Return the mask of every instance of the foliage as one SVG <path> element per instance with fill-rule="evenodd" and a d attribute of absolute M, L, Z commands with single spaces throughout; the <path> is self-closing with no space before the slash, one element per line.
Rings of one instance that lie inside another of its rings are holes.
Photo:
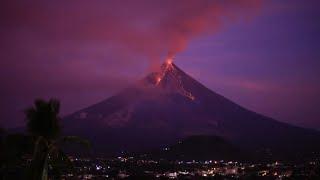
<path fill-rule="evenodd" d="M 59 147 L 62 143 L 69 142 L 74 142 L 82 144 L 89 148 L 89 142 L 75 136 L 60 137 L 61 128 L 59 122 L 60 124 L 60 117 L 58 116 L 60 109 L 60 102 L 55 99 L 51 99 L 48 101 L 38 99 L 34 102 L 34 106 L 26 109 L 25 113 L 27 121 L 27 127 L 29 132 L 34 138 L 34 151 L 28 175 L 28 179 L 37 180 L 43 180 L 48 179 L 49 162 L 52 168 L 56 168 L 62 167 L 63 163 L 69 165 L 71 164 L 66 155 L 61 151 Z M 59 172 L 59 169 L 55 169 L 55 172 Z"/>
<path fill-rule="evenodd" d="M 60 128 L 59 121 L 60 119 L 58 115 L 60 110 L 60 103 L 59 101 L 55 99 L 51 99 L 47 102 L 43 100 L 39 99 L 37 99 L 34 103 L 34 107 L 29 108 L 25 110 L 25 114 L 27 119 L 27 126 L 28 130 L 31 134 L 32 135 L 38 137 L 43 137 L 48 140 L 50 140 L 58 137 L 60 132 Z"/>

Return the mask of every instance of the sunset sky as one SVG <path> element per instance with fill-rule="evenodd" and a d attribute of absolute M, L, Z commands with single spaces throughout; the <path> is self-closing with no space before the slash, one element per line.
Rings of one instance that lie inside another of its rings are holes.
<path fill-rule="evenodd" d="M 231 1 L 213 0 L 209 1 L 193 0 L 155 0 L 107 1 L 101 0 L 87 1 L 83 0 L 73 1 L 27 0 L 23 1 L 7 0 L 0 3 L 0 125 L 9 128 L 24 125 L 23 110 L 32 104 L 33 100 L 38 97 L 46 98 L 55 97 L 62 101 L 62 116 L 103 100 L 127 86 L 142 78 L 155 69 L 164 59 L 168 51 L 176 54 L 174 63 L 190 75 L 214 91 L 249 109 L 288 123 L 311 128 L 320 129 L 320 13 L 320 1 L 316 0 L 239 0 Z"/>

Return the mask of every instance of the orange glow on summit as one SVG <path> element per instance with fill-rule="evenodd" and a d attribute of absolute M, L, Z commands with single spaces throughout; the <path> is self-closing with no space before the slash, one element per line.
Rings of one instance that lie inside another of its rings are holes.
<path fill-rule="evenodd" d="M 167 66 L 168 65 L 172 65 L 173 61 L 173 58 L 167 58 L 166 61 Z"/>
<path fill-rule="evenodd" d="M 155 85 L 158 86 L 165 77 L 166 76 L 167 76 L 174 81 L 180 93 L 191 100 L 194 100 L 195 98 L 192 94 L 192 93 L 186 90 L 183 85 L 182 80 L 178 72 L 173 63 L 174 56 L 172 55 L 168 55 L 166 59 L 164 64 L 162 66 L 162 70 L 156 78 L 155 81 L 156 81 Z"/>

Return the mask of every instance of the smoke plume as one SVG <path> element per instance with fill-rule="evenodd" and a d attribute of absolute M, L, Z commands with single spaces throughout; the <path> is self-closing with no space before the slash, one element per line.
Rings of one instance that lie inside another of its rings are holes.
<path fill-rule="evenodd" d="M 228 1 L 220 0 L 157 0 L 117 1 L 110 0 L 106 1 L 98 0 L 89 2 L 81 0 L 79 1 L 8 1 L 1 6 L 2 17 L 1 24 L 7 28 L 16 28 L 25 29 L 27 34 L 37 39 L 47 47 L 49 42 L 55 49 L 60 48 L 58 51 L 62 51 L 67 42 L 73 44 L 85 46 L 89 43 L 95 44 L 101 43 L 116 49 L 123 53 L 132 53 L 144 56 L 149 60 L 154 60 L 164 56 L 167 52 L 176 53 L 185 49 L 189 41 L 196 37 L 206 34 L 211 34 L 217 31 L 226 24 L 236 20 L 245 19 L 256 13 L 260 5 L 260 0 L 232 0 Z M 14 31 L 13 33 L 21 34 L 21 32 Z"/>
<path fill-rule="evenodd" d="M 214 33 L 226 24 L 235 21 L 248 18 L 257 12 L 259 5 L 258 0 L 142 0 L 72 0 L 68 1 L 62 0 L 5 0 L 0 2 L 0 83 L 2 87 L 0 93 L 2 97 L 0 119 L 8 119 L 23 120 L 22 110 L 36 97 L 56 97 L 62 99 L 67 113 L 100 100 L 120 88 L 146 74 L 145 68 L 158 65 L 170 51 L 172 56 L 187 47 L 189 41 L 202 35 Z M 14 114 L 20 117 L 11 117 Z"/>

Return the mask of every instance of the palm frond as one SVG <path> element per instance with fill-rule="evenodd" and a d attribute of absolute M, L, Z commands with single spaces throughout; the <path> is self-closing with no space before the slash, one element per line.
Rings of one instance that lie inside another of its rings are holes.
<path fill-rule="evenodd" d="M 54 114 L 59 114 L 60 108 L 60 104 L 59 100 L 55 99 L 50 99 L 49 102 L 52 112 L 56 113 Z"/>
<path fill-rule="evenodd" d="M 60 118 L 58 115 L 60 109 L 60 105 L 59 101 L 55 99 L 50 99 L 47 103 L 47 101 L 41 99 L 37 99 L 34 103 L 34 106 L 30 107 L 24 111 L 26 116 L 27 124 L 28 129 L 31 134 L 35 136 L 42 136 L 48 139 L 54 139 L 58 137 L 60 133 Z"/>

